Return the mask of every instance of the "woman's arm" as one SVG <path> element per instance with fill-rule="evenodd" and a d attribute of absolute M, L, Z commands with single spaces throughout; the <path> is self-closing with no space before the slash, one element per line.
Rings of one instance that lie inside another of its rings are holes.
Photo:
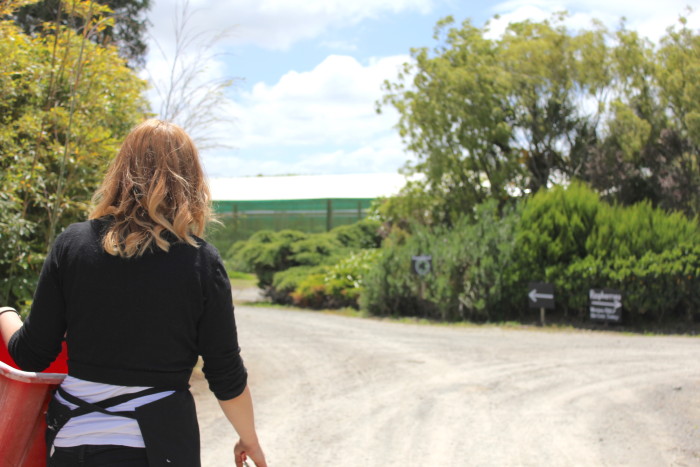
<path fill-rule="evenodd" d="M 0 331 L 4 345 L 7 347 L 10 339 L 15 332 L 22 327 L 22 322 L 19 316 L 19 314 L 13 311 L 5 311 L 0 314 Z"/>
<path fill-rule="evenodd" d="M 260 446 L 255 428 L 252 398 L 248 386 L 246 386 L 243 392 L 238 396 L 232 399 L 224 401 L 218 400 L 222 410 L 240 437 L 234 448 L 234 456 L 237 467 L 241 467 L 246 458 L 252 459 L 257 467 L 267 467 L 264 454 Z"/>

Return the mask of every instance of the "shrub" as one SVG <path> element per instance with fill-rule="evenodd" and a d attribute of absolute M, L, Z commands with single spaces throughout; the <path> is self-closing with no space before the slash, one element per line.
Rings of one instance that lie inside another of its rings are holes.
<path fill-rule="evenodd" d="M 328 266 L 311 266 L 305 265 L 294 267 L 275 273 L 271 286 L 266 291 L 266 295 L 272 299 L 275 303 L 286 304 L 294 303 L 292 297 L 292 293 L 298 288 L 301 283 L 311 276 L 320 275 L 322 276 L 328 268 Z"/>
<path fill-rule="evenodd" d="M 379 233 L 382 224 L 378 220 L 367 218 L 352 224 L 339 226 L 331 230 L 330 234 L 334 236 L 340 244 L 346 247 L 354 249 L 362 249 L 379 248 L 382 242 L 382 238 Z"/>
<path fill-rule="evenodd" d="M 291 256 L 294 262 L 300 265 L 304 265 L 311 266 L 325 264 L 333 264 L 345 255 L 349 254 L 349 249 L 342 245 L 333 233 L 323 233 L 319 234 L 312 234 L 291 244 Z"/>
<path fill-rule="evenodd" d="M 379 253 L 379 249 L 366 249 L 350 255 L 333 266 L 315 274 L 310 274 L 297 284 L 291 296 L 294 303 L 300 306 L 315 308 L 323 308 L 358 307 L 358 300 L 363 288 L 365 276 L 372 266 Z"/>
<path fill-rule="evenodd" d="M 651 251 L 638 258 L 633 257 L 606 259 L 589 256 L 569 266 L 564 274 L 556 283 L 567 309 L 572 310 L 579 319 L 585 319 L 588 314 L 588 290 L 594 288 L 613 288 L 623 291 L 623 305 L 626 315 L 625 321 L 634 323 L 649 320 L 661 322 L 666 319 L 691 321 L 700 319 L 700 244 L 685 244 L 658 253 Z"/>
<path fill-rule="evenodd" d="M 549 190 L 541 190 L 526 202 L 516 229 L 514 238 L 518 255 L 518 266 L 519 280 L 523 282 L 530 280 L 543 280 L 550 281 L 561 273 L 560 266 L 569 264 L 588 255 L 587 244 L 590 233 L 594 230 L 598 214 L 602 204 L 597 194 L 581 183 L 574 182 L 567 188 L 557 186 Z"/>
<path fill-rule="evenodd" d="M 567 316 L 583 319 L 588 315 L 588 289 L 608 287 L 622 290 L 626 297 L 630 316 L 643 315 L 660 317 L 685 303 L 679 296 L 681 278 L 671 279 L 675 261 L 669 255 L 679 245 L 692 245 L 700 243 L 700 232 L 696 219 L 689 219 L 680 213 L 667 213 L 644 202 L 629 207 L 611 206 L 601 201 L 597 195 L 583 184 L 573 183 L 567 188 L 558 187 L 538 193 L 526 202 L 515 235 L 517 257 L 512 286 L 516 302 L 525 303 L 525 282 L 532 280 L 541 280 L 555 284 L 558 310 Z M 656 273 L 668 289 L 649 295 L 648 291 L 658 289 L 658 283 L 650 280 L 654 268 L 661 268 Z M 646 282 L 646 292 L 638 287 Z"/>
<path fill-rule="evenodd" d="M 511 294 L 507 292 L 511 284 L 513 249 L 511 241 L 518 216 L 517 209 L 507 209 L 504 215 L 499 214 L 497 203 L 492 201 L 479 206 L 473 216 L 466 216 L 456 221 L 453 228 L 412 225 L 410 237 L 403 229 L 397 232 L 398 240 L 390 236 L 374 266 L 367 274 L 365 292 L 360 299 L 362 308 L 373 314 L 387 315 L 418 316 L 443 320 L 473 319 L 478 320 L 500 319 L 508 313 Z M 411 257 L 419 254 L 430 254 L 432 258 L 433 272 L 422 279 L 411 272 Z"/>
<path fill-rule="evenodd" d="M 227 251 L 226 263 L 238 270 L 254 272 L 258 278 L 258 284 L 273 301 L 280 303 L 289 303 L 293 301 L 291 294 L 305 277 L 322 274 L 318 279 L 326 285 L 319 290 L 320 296 L 324 296 L 326 290 L 330 291 L 328 299 L 324 298 L 314 301 L 331 305 L 342 302 L 342 306 L 356 305 L 357 297 L 355 290 L 341 292 L 342 284 L 333 280 L 326 281 L 325 272 L 338 263 L 343 263 L 344 258 L 352 257 L 353 253 L 364 248 L 373 248 L 380 244 L 381 239 L 378 233 L 380 224 L 377 220 L 365 219 L 355 224 L 338 227 L 329 232 L 316 234 L 308 234 L 290 230 L 277 232 L 269 231 L 259 231 L 246 241 L 236 243 Z M 332 288 L 323 288 L 329 284 L 334 284 Z"/>
<path fill-rule="evenodd" d="M 229 251 L 229 257 L 234 264 L 241 263 L 245 266 L 244 270 L 252 270 L 258 278 L 258 287 L 266 289 L 272 285 L 273 277 L 276 272 L 300 265 L 294 258 L 292 247 L 294 243 L 307 238 L 308 234 L 297 231 L 287 230 L 277 232 L 266 230 L 255 233 L 248 241 L 235 243 Z"/>
<path fill-rule="evenodd" d="M 657 253 L 672 249 L 681 243 L 700 243 L 700 232 L 696 219 L 690 219 L 678 212 L 667 213 L 660 209 L 653 208 L 649 202 L 645 201 L 629 207 L 612 206 L 602 203 L 597 213 L 594 226 L 586 242 L 586 253 L 597 258 L 640 258 L 650 252 Z"/>

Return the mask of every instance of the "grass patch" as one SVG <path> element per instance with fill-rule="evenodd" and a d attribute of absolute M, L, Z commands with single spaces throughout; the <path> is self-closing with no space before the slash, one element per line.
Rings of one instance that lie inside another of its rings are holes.
<path fill-rule="evenodd" d="M 257 278 L 254 274 L 248 273 L 227 269 L 228 276 L 230 280 L 232 288 L 242 289 L 245 288 L 252 288 L 257 287 Z"/>
<path fill-rule="evenodd" d="M 242 272 L 233 270 L 227 270 L 228 276 L 230 279 L 247 280 L 252 281 L 256 281 L 256 277 L 255 274 Z"/>

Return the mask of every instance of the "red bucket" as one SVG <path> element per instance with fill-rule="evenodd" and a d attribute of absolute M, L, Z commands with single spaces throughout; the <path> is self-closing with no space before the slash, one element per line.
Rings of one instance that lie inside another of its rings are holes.
<path fill-rule="evenodd" d="M 46 429 L 45 414 L 52 390 L 64 379 L 67 370 L 65 342 L 61 353 L 54 363 L 42 373 L 38 373 L 21 371 L 9 355 L 5 346 L 0 339 L 0 458 L 3 466 L 20 467 L 37 467 L 46 465 L 46 451 L 44 438 Z"/>

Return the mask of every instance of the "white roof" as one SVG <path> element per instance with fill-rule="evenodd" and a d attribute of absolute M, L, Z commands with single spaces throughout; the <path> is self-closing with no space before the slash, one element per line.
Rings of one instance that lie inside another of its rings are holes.
<path fill-rule="evenodd" d="M 210 178 L 209 183 L 213 199 L 217 201 L 276 200 L 299 199 L 318 199 L 365 198 L 370 199 L 397 194 L 406 182 L 406 177 L 397 173 L 372 173 L 368 174 L 321 175 L 278 176 L 225 178 Z"/>

